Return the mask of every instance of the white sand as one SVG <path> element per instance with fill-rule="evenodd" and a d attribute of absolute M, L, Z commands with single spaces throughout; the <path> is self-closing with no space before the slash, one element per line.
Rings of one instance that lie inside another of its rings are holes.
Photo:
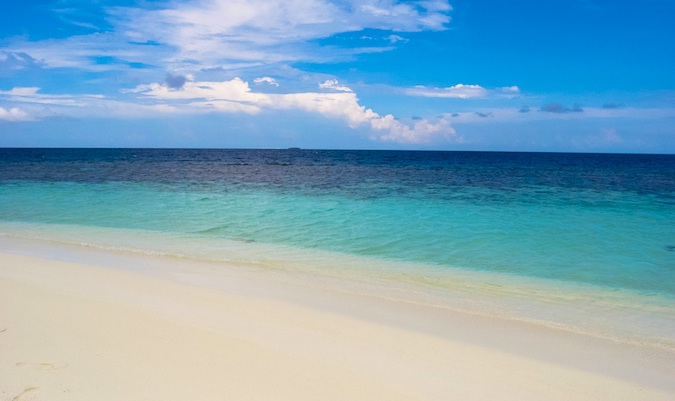
<path fill-rule="evenodd" d="M 275 278 L 274 274 L 245 274 L 234 269 L 225 273 L 194 263 L 86 251 L 77 263 L 67 257 L 12 250 L 0 254 L 0 401 L 50 400 L 112 400 L 116 401 L 151 400 L 487 400 L 549 401 L 558 400 L 674 400 L 675 392 L 675 355 L 654 349 L 615 343 L 516 322 L 474 316 L 431 307 L 319 288 L 307 284 L 297 285 Z"/>

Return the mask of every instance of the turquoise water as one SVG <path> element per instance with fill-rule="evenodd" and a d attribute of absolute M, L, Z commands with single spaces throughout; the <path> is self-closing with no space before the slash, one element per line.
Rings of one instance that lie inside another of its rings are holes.
<path fill-rule="evenodd" d="M 461 189 L 476 192 L 468 199 L 444 200 L 397 196 L 369 199 L 351 198 L 335 194 L 310 195 L 292 192 L 282 193 L 260 188 L 214 193 L 191 191 L 189 183 L 184 186 L 141 183 L 10 182 L 0 188 L 0 215 L 4 221 L 140 229 L 181 234 L 191 239 L 216 238 L 286 245 L 397 260 L 421 262 L 437 266 L 457 267 L 581 282 L 648 293 L 675 295 L 675 254 L 669 247 L 675 240 L 675 214 L 672 206 L 655 203 L 634 194 L 605 194 L 602 200 L 594 193 L 574 194 L 576 200 L 562 198 L 554 192 L 540 191 L 534 200 L 526 193 L 497 194 L 487 190 Z"/>
<path fill-rule="evenodd" d="M 464 288 L 485 284 L 526 288 L 529 297 L 542 297 L 553 288 L 564 288 L 578 301 L 588 302 L 602 294 L 610 304 L 635 296 L 629 309 L 661 316 L 640 325 L 670 327 L 675 304 L 675 156 L 511 154 L 430 152 L 269 151 L 57 150 L 6 150 L 0 151 L 0 235 L 55 240 L 59 241 L 278 268 L 297 266 L 316 271 L 356 271 L 418 282 L 442 290 L 463 281 Z M 544 319 L 539 312 L 527 315 L 531 318 Z M 552 321 L 569 319 L 563 312 Z M 467 280 L 466 272 L 478 273 Z M 514 304 L 508 314 L 521 307 Z"/>

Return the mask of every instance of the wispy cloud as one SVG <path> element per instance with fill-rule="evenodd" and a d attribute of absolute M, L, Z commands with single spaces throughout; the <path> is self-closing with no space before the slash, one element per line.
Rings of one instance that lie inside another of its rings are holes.
<path fill-rule="evenodd" d="M 142 63 L 173 71 L 196 71 L 200 69 L 221 67 L 228 68 L 233 65 L 262 65 L 285 62 L 312 61 L 326 61 L 328 52 L 332 61 L 360 53 L 388 51 L 395 47 L 347 47 L 326 52 L 319 51 L 321 47 L 316 40 L 342 33 L 373 29 L 407 32 L 445 29 L 450 19 L 447 1 L 423 1 L 401 2 L 393 0 L 349 1 L 318 0 L 190 0 L 179 2 L 173 1 L 137 7 L 104 7 L 106 25 L 110 25 L 109 29 L 57 39 L 30 41 L 25 38 L 16 38 L 7 41 L 6 54 L 13 54 L 15 58 L 39 60 L 45 68 L 76 68 L 91 71 L 102 71 L 127 67 L 132 68 Z M 109 57 L 120 61 L 116 63 L 98 63 L 99 57 Z M 403 40 L 400 36 L 392 34 L 389 38 L 390 44 Z M 87 24 L 73 20 L 76 25 Z"/>
<path fill-rule="evenodd" d="M 38 93 L 41 89 L 37 87 L 17 87 L 7 91 L 0 91 L 0 99 L 5 98 L 13 102 L 40 104 L 49 105 L 78 106 L 86 106 L 84 99 L 101 98 L 104 96 L 98 95 L 55 95 Z"/>
<path fill-rule="evenodd" d="M 117 24 L 128 38 L 165 44 L 177 50 L 169 60 L 177 64 L 195 62 L 205 65 L 220 65 L 232 60 L 254 61 L 268 63 L 317 60 L 321 54 L 311 41 L 332 36 L 339 33 L 357 31 L 368 28 L 401 31 L 419 31 L 427 29 L 442 29 L 449 20 L 446 11 L 438 8 L 430 10 L 420 3 L 402 4 L 390 0 L 370 1 L 365 4 L 359 1 L 338 2 L 323 0 L 230 0 L 226 1 L 202 0 L 182 3 L 172 8 L 160 9 L 120 8 L 113 11 Z M 354 53 L 368 50 L 355 48 Z"/>
<path fill-rule="evenodd" d="M 593 107 L 584 108 L 582 112 L 573 110 L 582 108 L 576 106 L 572 108 L 561 106 L 548 106 L 552 110 L 564 110 L 562 111 L 544 111 L 532 109 L 527 106 L 519 108 L 500 107 L 490 108 L 483 108 L 476 110 L 448 114 L 454 123 L 480 123 L 542 121 L 553 120 L 605 120 L 616 121 L 624 119 L 629 120 L 652 120 L 671 119 L 675 118 L 675 108 L 615 108 Z"/>
<path fill-rule="evenodd" d="M 411 96 L 431 97 L 442 98 L 457 98 L 464 99 L 485 97 L 487 93 L 486 89 L 479 85 L 472 85 L 458 84 L 450 87 L 442 88 L 419 86 L 411 88 L 405 90 L 405 93 Z"/>
<path fill-rule="evenodd" d="M 128 102 L 110 99 L 102 95 L 90 94 L 47 94 L 41 93 L 41 89 L 37 87 L 16 87 L 7 91 L 0 91 L 0 104 L 5 104 L 5 121 L 32 121 L 45 119 L 53 117 L 132 117 L 145 117 L 158 114 L 176 111 L 172 107 L 160 104 L 144 104 L 133 99 Z M 21 107 L 13 106 L 21 103 Z"/>
<path fill-rule="evenodd" d="M 13 72 L 30 68 L 40 68 L 42 63 L 24 52 L 0 51 L 0 75 L 11 73 Z"/>
<path fill-rule="evenodd" d="M 443 88 L 420 86 L 405 89 L 404 93 L 410 96 L 415 96 L 435 98 L 454 98 L 461 99 L 484 98 L 490 96 L 511 95 L 511 96 L 519 94 L 520 90 L 517 86 L 506 87 L 489 90 L 479 85 L 469 84 L 458 84 L 453 86 Z"/>

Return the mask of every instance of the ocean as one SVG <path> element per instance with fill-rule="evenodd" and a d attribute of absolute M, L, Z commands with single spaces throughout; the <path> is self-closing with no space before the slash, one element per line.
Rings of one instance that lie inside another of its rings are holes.
<path fill-rule="evenodd" d="M 317 150 L 115 149 L 0 149 L 0 236 L 214 262 L 225 268 L 236 266 L 372 281 L 384 296 L 397 297 L 402 288 L 413 288 L 418 301 L 475 313 L 490 314 L 623 341 L 646 343 L 675 351 L 675 156 L 667 155 Z"/>

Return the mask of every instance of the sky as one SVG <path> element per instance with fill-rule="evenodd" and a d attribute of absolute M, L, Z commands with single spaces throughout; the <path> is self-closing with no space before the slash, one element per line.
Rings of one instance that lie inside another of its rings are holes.
<path fill-rule="evenodd" d="M 133 147 L 383 149 L 650 153 L 675 153 L 675 0 L 570 0 L 417 0 L 25 0 L 5 2 L 0 17 L 0 147 Z"/>

